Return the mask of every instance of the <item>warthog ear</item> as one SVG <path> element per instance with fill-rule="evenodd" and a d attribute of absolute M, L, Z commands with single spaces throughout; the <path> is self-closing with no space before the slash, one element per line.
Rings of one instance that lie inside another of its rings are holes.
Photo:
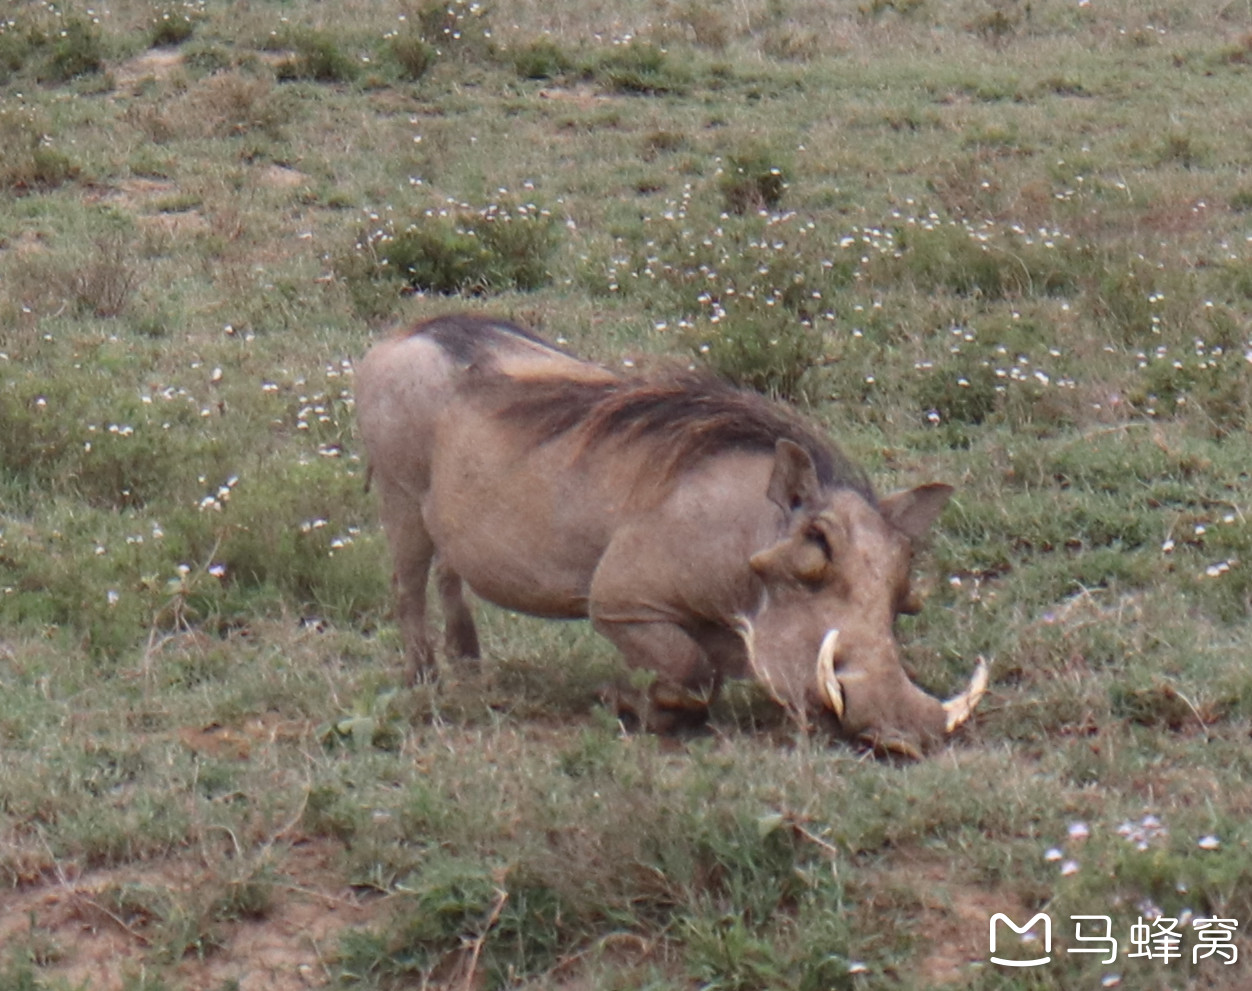
<path fill-rule="evenodd" d="M 891 494 L 879 500 L 879 509 L 885 520 L 914 541 L 922 538 L 942 512 L 954 491 L 953 487 L 942 483 L 930 483 L 916 488 Z"/>
<path fill-rule="evenodd" d="M 801 446 L 787 439 L 779 439 L 776 444 L 774 465 L 767 490 L 767 497 L 788 513 L 816 504 L 820 486 L 812 458 Z"/>

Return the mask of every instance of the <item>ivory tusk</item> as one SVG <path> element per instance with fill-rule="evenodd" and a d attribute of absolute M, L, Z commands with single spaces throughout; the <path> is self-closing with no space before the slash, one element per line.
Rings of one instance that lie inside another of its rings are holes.
<path fill-rule="evenodd" d="M 843 691 L 834 669 L 836 647 L 839 634 L 838 629 L 831 629 L 825 634 L 818 652 L 816 673 L 819 693 L 826 704 L 834 713 L 838 719 L 842 720 L 844 715 L 844 702 Z"/>
<path fill-rule="evenodd" d="M 922 760 L 923 752 L 915 745 L 903 740 L 893 740 L 881 744 L 881 749 L 887 753 L 915 761 Z"/>
<path fill-rule="evenodd" d="M 977 665 L 968 687 L 965 691 L 942 704 L 946 719 L 946 732 L 951 733 L 968 720 L 977 705 L 987 690 L 989 679 L 989 669 L 986 660 L 980 655 L 977 659 Z"/>

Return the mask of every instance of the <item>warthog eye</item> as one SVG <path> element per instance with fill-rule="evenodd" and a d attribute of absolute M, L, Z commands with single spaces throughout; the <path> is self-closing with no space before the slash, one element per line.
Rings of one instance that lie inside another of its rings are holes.
<path fill-rule="evenodd" d="M 828 538 L 823 530 L 819 527 L 815 526 L 811 526 L 805 534 L 806 538 L 815 543 L 821 550 L 827 561 L 833 561 L 833 551 Z"/>

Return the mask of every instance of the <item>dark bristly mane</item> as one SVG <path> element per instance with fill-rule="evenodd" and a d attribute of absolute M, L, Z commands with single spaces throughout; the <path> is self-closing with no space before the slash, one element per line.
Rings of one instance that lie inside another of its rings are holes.
<path fill-rule="evenodd" d="M 408 336 L 424 336 L 430 338 L 454 361 L 463 366 L 488 364 L 494 349 L 511 338 L 518 339 L 548 350 L 565 353 L 533 332 L 509 321 L 472 314 L 447 314 L 421 322 L 404 332 Z"/>
<path fill-rule="evenodd" d="M 484 375 L 471 386 L 490 406 L 498 418 L 519 428 L 539 445 L 576 431 L 583 451 L 605 443 L 647 443 L 658 452 L 658 480 L 671 479 L 685 467 L 729 451 L 773 452 L 777 441 L 786 438 L 798 444 L 812 456 L 819 480 L 824 487 L 851 488 L 873 503 L 873 493 L 865 474 L 834 445 L 796 415 L 756 393 L 741 391 L 708 373 L 678 370 L 601 382 L 581 382 L 560 378 L 515 380 L 503 375 Z"/>

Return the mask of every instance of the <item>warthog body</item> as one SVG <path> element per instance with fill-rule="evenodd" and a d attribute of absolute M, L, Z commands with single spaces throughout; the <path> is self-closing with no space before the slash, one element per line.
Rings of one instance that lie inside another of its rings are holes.
<path fill-rule="evenodd" d="M 982 665 L 968 692 L 943 704 L 910 682 L 891 628 L 897 613 L 914 609 L 908 583 L 912 546 L 942 511 L 952 489 L 932 484 L 877 500 L 863 474 L 812 427 L 779 405 L 693 372 L 627 377 L 576 359 L 513 324 L 467 316 L 437 318 L 375 346 L 356 369 L 358 417 L 394 562 L 397 605 L 412 680 L 434 668 L 426 617 L 426 579 L 435 562 L 450 655 L 478 655 L 473 619 L 462 597 L 462 579 L 484 599 L 510 609 L 549 618 L 590 618 L 595 628 L 617 646 L 630 666 L 655 672 L 644 714 L 662 725 L 667 715 L 703 710 L 726 677 L 754 677 L 802 719 L 831 722 L 844 736 L 914 757 L 965 718 L 986 684 Z"/>

